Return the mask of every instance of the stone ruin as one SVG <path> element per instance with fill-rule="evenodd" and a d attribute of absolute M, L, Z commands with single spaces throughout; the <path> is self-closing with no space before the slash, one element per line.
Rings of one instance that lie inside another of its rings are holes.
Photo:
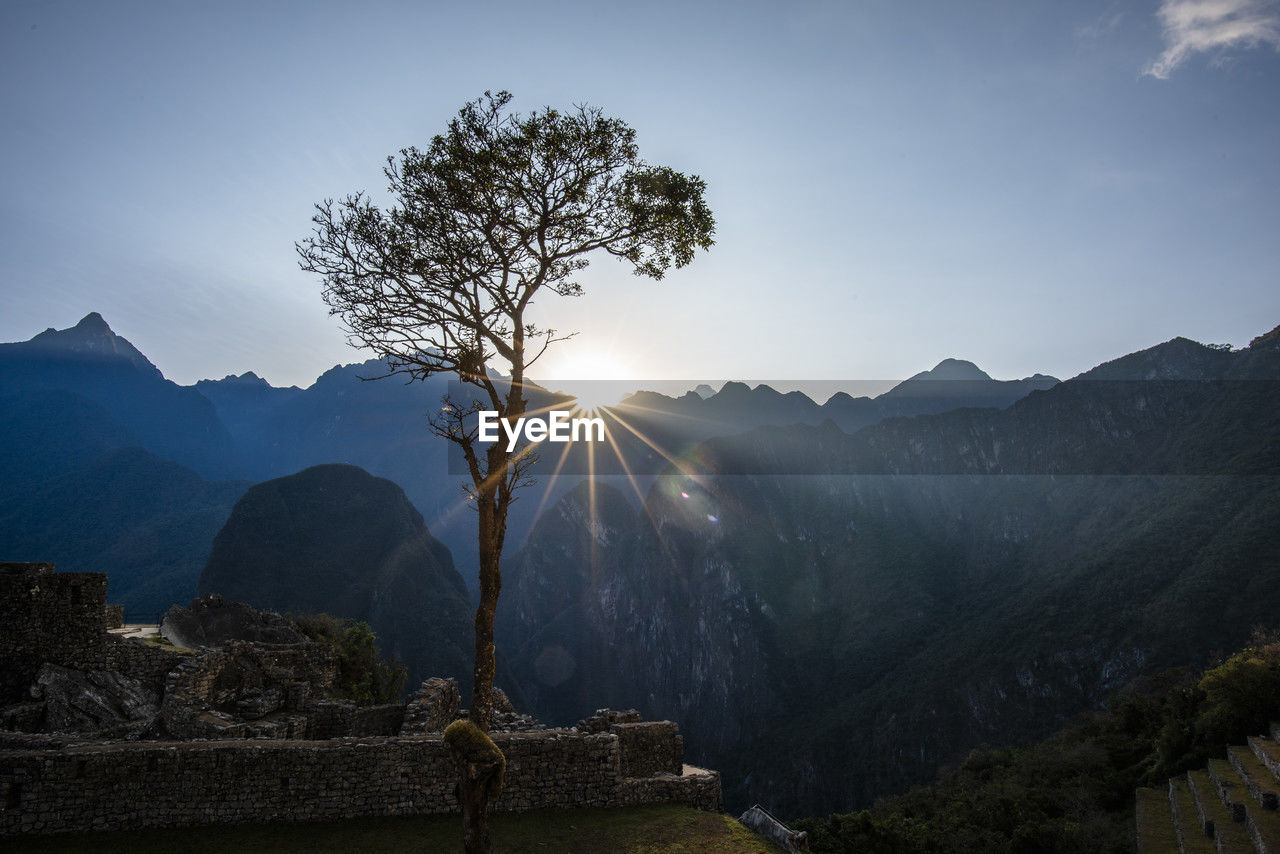
<path fill-rule="evenodd" d="M 232 641 L 249 641 L 272 644 L 295 644 L 308 642 L 308 638 L 288 619 L 274 612 L 257 610 L 247 604 L 228 601 L 215 593 L 197 598 L 187 607 L 174 605 L 163 615 L 159 634 L 175 647 L 192 649 L 216 646 Z"/>
<path fill-rule="evenodd" d="M 0 563 L 0 664 L 0 704 L 20 701 L 45 663 L 93 670 L 105 668 L 106 600 L 107 579 L 104 574 L 56 574 L 52 563 Z"/>
<path fill-rule="evenodd" d="M 801 854 L 810 850 L 807 833 L 802 831 L 794 831 L 757 803 L 739 817 L 738 821 L 759 836 L 771 842 L 790 854 Z"/>
<path fill-rule="evenodd" d="M 455 811 L 456 771 L 439 735 L 450 722 L 466 714 L 455 679 L 429 678 L 404 702 L 365 707 L 330 696 L 339 671 L 335 648 L 300 637 L 285 618 L 211 596 L 167 613 L 162 631 L 172 646 L 111 634 L 124 615 L 106 602 L 105 575 L 55 573 L 51 564 L 0 564 L 0 799 L 0 835 L 252 821 L 310 820 Z M 507 783 L 494 808 L 501 810 L 677 803 L 718 811 L 722 805 L 719 773 L 683 765 L 683 740 L 671 722 L 643 722 L 638 712 L 601 710 L 569 729 L 552 729 L 515 709 L 503 691 L 496 688 L 492 735 L 508 758 Z"/>
<path fill-rule="evenodd" d="M 338 654 L 331 645 L 310 640 L 285 617 L 211 595 L 199 598 L 188 607 L 174 606 L 165 614 L 159 630 L 168 646 L 112 635 L 108 626 L 123 624 L 121 608 L 105 604 L 106 576 L 53 572 L 52 564 L 0 564 L 0 582 L 8 582 L 4 604 L 8 618 L 0 629 L 0 658 L 11 677 L 6 706 L 0 708 L 0 730 L 85 735 L 108 739 L 171 738 L 182 740 L 244 738 L 302 739 L 437 734 L 464 713 L 456 679 L 429 678 L 405 703 L 365 706 L 331 696 L 338 676 Z M 501 689 L 495 689 L 494 732 L 527 732 L 547 729 L 539 721 L 517 712 Z"/>

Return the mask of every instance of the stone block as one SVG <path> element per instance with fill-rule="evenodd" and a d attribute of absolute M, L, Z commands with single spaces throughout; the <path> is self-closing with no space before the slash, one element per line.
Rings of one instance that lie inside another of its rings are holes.
<path fill-rule="evenodd" d="M 682 743 L 676 724 L 664 721 L 614 724 L 609 730 L 619 738 L 621 776 L 641 778 L 650 777 L 658 773 L 680 774 L 683 768 Z"/>

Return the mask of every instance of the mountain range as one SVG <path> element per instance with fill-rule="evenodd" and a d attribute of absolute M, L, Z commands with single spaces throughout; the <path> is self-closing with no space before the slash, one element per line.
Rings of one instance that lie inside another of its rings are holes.
<path fill-rule="evenodd" d="M 188 506 L 200 506 L 197 517 L 226 519 L 234 502 L 249 484 L 289 475 L 314 465 L 345 462 L 399 483 L 436 538 L 449 548 L 464 579 L 474 585 L 477 563 L 473 518 L 465 504 L 458 470 L 450 471 L 447 444 L 429 434 L 426 417 L 449 387 L 443 376 L 412 384 L 390 376 L 378 361 L 333 367 L 306 389 L 274 387 L 252 373 L 178 387 L 95 312 L 70 329 L 43 331 L 28 341 L 0 345 L 0 473 L 13 487 L 9 501 L 0 501 L 0 536 L 0 549 L 11 555 L 45 554 L 70 570 L 114 572 L 112 592 L 134 611 L 157 613 L 192 594 L 211 539 L 207 527 L 175 521 L 168 525 L 191 536 L 157 533 L 153 524 L 120 538 L 120 548 L 144 538 L 159 539 L 152 573 L 143 558 L 136 574 L 169 577 L 165 585 L 135 584 L 131 575 L 85 558 L 116 547 L 98 538 L 84 548 L 59 520 L 93 515 L 100 507 L 85 500 L 61 505 L 55 494 L 40 498 L 60 476 L 108 478 L 105 469 L 86 469 L 109 452 L 130 447 L 144 451 L 116 464 L 130 466 L 172 461 L 221 487 L 168 505 L 180 517 Z M 821 406 L 800 393 L 781 394 L 768 387 L 729 383 L 706 398 L 691 391 L 678 399 L 642 391 L 620 403 L 616 410 L 664 451 L 661 455 L 627 429 L 615 429 L 620 450 L 632 472 L 647 473 L 645 488 L 667 460 L 703 440 L 765 424 L 820 424 L 829 419 L 850 428 L 909 411 L 943 411 L 958 405 L 1009 401 L 1057 381 L 1041 376 L 1010 382 L 994 381 L 970 364 L 949 360 L 876 399 L 837 395 Z M 578 478 L 550 476 L 554 468 L 549 457 L 538 470 L 542 482 L 512 507 L 507 551 L 515 553 L 539 512 L 570 489 Z M 929 381 L 953 366 L 966 366 L 962 383 Z M 568 458 L 565 473 L 583 473 L 588 467 L 580 452 Z M 625 469 L 610 457 L 598 460 L 603 472 L 620 475 Z M 564 398 L 534 389 L 535 405 Z M 915 384 L 929 392 L 908 393 Z"/>
<path fill-rule="evenodd" d="M 1238 648 L 1256 623 L 1272 623 L 1280 605 L 1280 330 L 1236 352 L 1179 338 L 1120 358 L 1064 382 L 1040 375 L 1000 383 L 967 362 L 948 360 L 873 399 L 837 394 L 825 402 L 734 382 L 673 397 L 640 391 L 609 410 L 618 446 L 599 458 L 542 459 L 541 482 L 514 505 L 499 618 L 500 676 L 533 714 L 567 724 L 602 706 L 629 707 L 680 723 L 692 761 L 721 769 L 730 806 L 759 801 L 788 816 L 846 810 L 923 780 L 976 745 L 1013 743 L 1041 736 L 1155 668 L 1203 662 L 1204 650 Z M 333 368 L 307 388 L 276 388 L 252 374 L 178 387 L 95 314 L 75 327 L 0 347 L 0 472 L 12 486 L 0 502 L 0 555 L 12 560 L 54 560 L 62 570 L 107 571 L 113 598 L 137 613 L 156 613 L 203 590 L 288 609 L 283 590 L 313 607 L 372 622 L 418 675 L 438 668 L 465 677 L 469 601 L 461 580 L 474 577 L 474 524 L 440 441 L 427 433 L 425 413 L 438 406 L 445 382 L 364 381 L 384 373 L 377 362 Z M 608 474 L 585 480 L 572 473 L 589 465 Z"/>
<path fill-rule="evenodd" d="M 785 815 L 814 814 L 868 804 L 875 796 L 923 782 L 979 744 L 1011 744 L 1041 736 L 1155 669 L 1202 663 L 1206 650 L 1239 647 L 1258 623 L 1273 626 L 1280 601 L 1280 344 L 1275 331 L 1232 353 L 1177 338 L 1024 397 L 1003 410 L 965 408 L 935 415 L 889 419 L 850 434 L 831 426 L 766 427 L 700 444 L 657 480 L 638 511 L 606 485 L 579 486 L 541 519 L 508 573 L 504 642 L 536 712 L 563 721 L 592 701 L 679 719 L 695 759 L 723 770 L 730 803 L 767 802 Z"/>

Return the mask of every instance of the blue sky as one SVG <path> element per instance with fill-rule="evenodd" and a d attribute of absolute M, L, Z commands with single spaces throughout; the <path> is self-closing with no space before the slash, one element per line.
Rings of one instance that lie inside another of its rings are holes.
<path fill-rule="evenodd" d="M 635 126 L 645 159 L 703 175 L 718 222 L 718 245 L 690 267 L 653 284 L 605 257 L 592 264 L 581 300 L 544 299 L 536 307 L 545 323 L 581 334 L 558 348 L 544 375 L 777 380 L 902 378 L 950 356 L 971 359 L 996 376 L 1073 375 L 1100 361 L 1179 335 L 1237 346 L 1280 323 L 1280 11 L 1275 0 L 1173 0 L 1125 3 L 696 2 L 664 3 L 8 3 L 0 6 L 0 148 L 7 174 L 0 206 L 0 340 L 19 340 L 96 310 L 179 383 L 253 369 L 277 384 L 308 384 L 328 366 L 359 360 L 320 300 L 318 280 L 298 270 L 292 244 L 308 232 L 311 203 L 359 189 L 382 193 L 382 159 L 408 144 L 425 144 L 464 102 L 487 89 L 510 89 L 518 109 L 589 102 Z"/>

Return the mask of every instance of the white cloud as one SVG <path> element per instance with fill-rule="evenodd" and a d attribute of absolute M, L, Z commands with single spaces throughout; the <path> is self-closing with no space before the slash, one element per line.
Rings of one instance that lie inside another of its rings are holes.
<path fill-rule="evenodd" d="M 1144 69 L 1142 73 L 1165 80 L 1175 68 L 1194 53 L 1220 52 L 1233 48 L 1247 49 L 1268 45 L 1280 49 L 1280 4 L 1275 0 L 1162 0 L 1157 15 L 1162 24 L 1166 45 L 1164 52 Z"/>

